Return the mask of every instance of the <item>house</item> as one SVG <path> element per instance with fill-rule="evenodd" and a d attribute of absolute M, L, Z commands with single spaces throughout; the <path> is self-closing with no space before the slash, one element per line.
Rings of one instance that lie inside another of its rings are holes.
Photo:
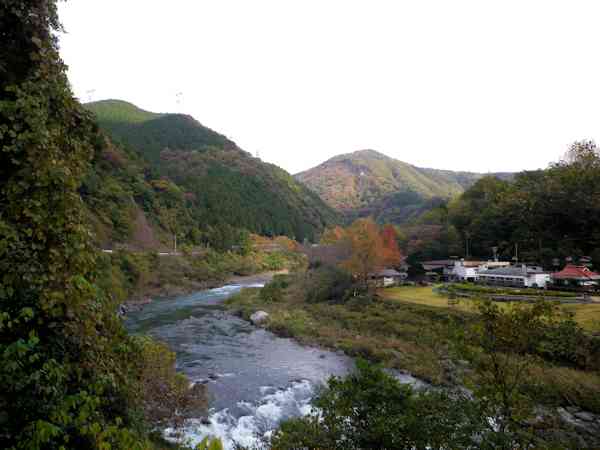
<path fill-rule="evenodd" d="M 522 287 L 545 288 L 551 281 L 551 275 L 538 266 L 528 266 L 524 264 L 515 266 L 501 267 L 489 267 L 478 272 L 478 280 L 480 283 L 503 286 Z"/>
<path fill-rule="evenodd" d="M 510 262 L 490 261 L 460 260 L 456 260 L 454 265 L 447 278 L 452 281 L 464 281 L 473 282 L 478 280 L 480 272 L 489 269 L 509 266 Z"/>
<path fill-rule="evenodd" d="M 482 261 L 467 261 L 463 259 L 454 261 L 454 265 L 449 275 L 449 279 L 453 281 L 465 281 L 472 282 L 477 281 L 479 268 L 486 263 Z"/>
<path fill-rule="evenodd" d="M 407 273 L 399 272 L 394 269 L 385 269 L 378 272 L 376 272 L 370 275 L 370 279 L 374 282 L 376 286 L 381 287 L 386 287 L 395 285 L 407 278 Z"/>
<path fill-rule="evenodd" d="M 441 278 L 450 281 L 477 281 L 479 272 L 490 268 L 510 266 L 510 262 L 490 261 L 486 261 L 458 259 L 449 259 L 445 260 L 437 260 L 425 261 L 420 263 L 427 272 L 427 276 L 432 279 L 435 274 L 438 274 L 437 279 Z"/>
<path fill-rule="evenodd" d="M 425 261 L 421 262 L 421 265 L 426 272 L 426 276 L 430 279 L 434 279 L 439 280 L 440 278 L 444 279 L 449 280 L 456 261 L 455 259 L 446 259 L 444 260 L 433 260 Z"/>
<path fill-rule="evenodd" d="M 559 286 L 586 287 L 592 287 L 600 284 L 600 274 L 592 271 L 587 266 L 580 266 L 571 264 L 567 264 L 561 271 L 552 274 L 552 278 L 555 284 Z"/>

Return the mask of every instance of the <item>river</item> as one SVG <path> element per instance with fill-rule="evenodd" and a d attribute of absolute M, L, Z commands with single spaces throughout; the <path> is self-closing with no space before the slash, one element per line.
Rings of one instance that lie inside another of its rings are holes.
<path fill-rule="evenodd" d="M 316 391 L 330 376 L 347 374 L 353 365 L 352 360 L 340 353 L 300 345 L 292 340 L 278 337 L 226 312 L 221 302 L 244 287 L 259 287 L 263 284 L 239 283 L 180 297 L 155 300 L 139 311 L 128 313 L 125 324 L 130 332 L 148 334 L 165 342 L 176 352 L 177 369 L 187 375 L 192 382 L 207 384 L 211 398 L 209 421 L 191 420 L 185 430 L 185 436 L 194 444 L 209 435 L 221 438 L 226 449 L 234 449 L 236 443 L 247 447 L 257 443 L 260 437 L 273 430 L 284 419 L 306 414 L 310 411 L 310 402 Z M 405 377 L 403 381 L 412 382 L 411 377 Z"/>

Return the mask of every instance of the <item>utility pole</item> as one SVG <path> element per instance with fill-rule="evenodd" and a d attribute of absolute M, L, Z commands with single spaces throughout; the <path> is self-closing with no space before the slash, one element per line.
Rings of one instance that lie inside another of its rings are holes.
<path fill-rule="evenodd" d="M 173 234 L 174 240 L 174 253 L 177 253 L 177 237 L 175 233 Z"/>
<path fill-rule="evenodd" d="M 470 235 L 471 234 L 467 233 L 465 235 L 465 250 L 466 256 L 465 254 L 465 259 L 468 259 L 470 256 L 470 249 L 469 247 Z"/>

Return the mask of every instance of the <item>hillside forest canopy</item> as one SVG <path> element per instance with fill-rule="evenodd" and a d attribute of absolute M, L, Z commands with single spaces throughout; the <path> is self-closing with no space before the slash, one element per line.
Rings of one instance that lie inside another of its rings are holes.
<path fill-rule="evenodd" d="M 576 261 L 583 257 L 590 257 L 595 268 L 600 268 L 600 150 L 593 140 L 573 143 L 561 160 L 544 170 L 526 171 L 516 174 L 512 180 L 507 181 L 491 176 L 480 179 L 462 195 L 427 211 L 413 221 L 398 227 L 402 249 L 413 260 L 443 258 L 450 256 L 472 257 L 486 259 L 492 258 L 495 250 L 500 259 L 509 260 L 517 257 L 519 261 L 539 263 L 548 268 L 563 266 L 567 258 Z"/>
<path fill-rule="evenodd" d="M 339 215 L 315 194 L 277 166 L 263 162 L 237 147 L 235 143 L 186 115 L 178 114 L 160 114 L 144 111 L 125 101 L 107 100 L 84 105 L 92 112 L 107 137 L 97 148 L 92 169 L 85 178 L 81 190 L 84 200 L 89 207 L 96 234 L 103 245 L 124 244 L 139 248 L 169 247 L 175 235 L 183 243 L 194 246 L 207 245 L 222 251 L 231 249 L 244 231 L 272 237 L 284 235 L 299 241 L 317 239 L 324 228 L 340 222 Z"/>

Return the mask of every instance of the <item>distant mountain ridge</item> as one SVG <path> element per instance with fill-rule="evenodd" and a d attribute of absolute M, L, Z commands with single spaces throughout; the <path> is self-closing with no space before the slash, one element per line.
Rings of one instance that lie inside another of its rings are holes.
<path fill-rule="evenodd" d="M 208 147 L 214 147 L 226 150 L 238 149 L 236 144 L 224 136 L 206 127 L 189 115 L 165 113 L 155 113 L 146 111 L 128 102 L 120 100 L 104 100 L 84 105 L 96 115 L 99 125 L 113 137 L 141 151 L 146 159 L 155 164 L 160 163 L 160 152 L 165 149 L 188 150 L 197 150 Z"/>
<path fill-rule="evenodd" d="M 512 176 L 507 173 L 485 174 L 462 171 L 454 171 L 422 168 L 394 159 L 374 150 L 360 150 L 355 152 L 336 156 L 313 168 L 295 175 L 296 178 L 318 194 L 326 203 L 349 218 L 370 215 L 381 221 L 388 221 L 402 223 L 416 215 L 437 199 L 446 199 L 459 195 L 481 178 L 490 175 L 505 179 Z"/>
<path fill-rule="evenodd" d="M 111 165 L 103 164 L 102 178 L 111 177 L 118 181 L 120 191 L 132 193 L 134 199 L 145 212 L 161 221 L 162 229 L 185 224 L 182 234 L 186 235 L 210 228 L 217 230 L 234 227 L 265 235 L 286 235 L 300 240 L 315 238 L 324 227 L 339 222 L 340 216 L 313 192 L 277 166 L 263 162 L 244 151 L 228 138 L 206 127 L 188 115 L 147 112 L 130 103 L 119 100 L 104 100 L 83 105 L 95 114 L 98 124 L 117 145 L 112 147 L 112 161 L 120 161 L 118 178 L 116 169 L 106 170 Z M 152 205 L 157 194 L 161 195 L 161 208 Z M 109 198 L 111 193 L 104 193 L 101 198 Z M 134 172 L 132 160 L 138 161 Z M 109 221 L 110 215 L 102 221 Z"/>

